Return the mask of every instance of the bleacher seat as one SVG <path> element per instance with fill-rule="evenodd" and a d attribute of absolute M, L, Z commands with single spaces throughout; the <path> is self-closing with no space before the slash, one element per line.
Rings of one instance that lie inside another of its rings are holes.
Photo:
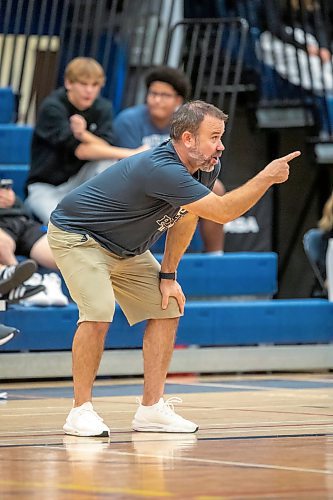
<path fill-rule="evenodd" d="M 222 256 L 206 254 L 185 254 L 179 263 L 178 272 L 178 279 L 185 293 L 188 298 L 206 298 L 214 296 L 222 297 L 231 296 L 251 296 L 271 298 L 277 292 L 277 254 L 270 252 L 253 252 L 231 253 L 226 253 Z M 162 256 L 157 254 L 157 259 L 161 262 Z"/>
<path fill-rule="evenodd" d="M 0 178 L 9 178 L 13 180 L 13 189 L 18 196 L 22 199 L 26 198 L 25 197 L 25 186 L 29 171 L 29 165 L 10 165 L 6 164 L 4 165 L 0 164 Z"/>
<path fill-rule="evenodd" d="M 2 87 L 0 90 L 0 124 L 7 124 L 13 122 L 15 117 L 15 96 L 11 87 Z"/>
<path fill-rule="evenodd" d="M 27 125 L 5 124 L 0 124 L 0 164 L 28 164 L 30 160 L 30 150 L 33 128 Z"/>
<path fill-rule="evenodd" d="M 323 299 L 297 299 L 287 300 L 235 302 L 227 301 L 189 301 L 186 306 L 185 315 L 181 320 L 177 336 L 177 344 L 181 345 L 206 347 L 211 346 L 246 346 L 263 345 L 323 344 L 333 342 L 333 304 Z M 1 321 L 6 324 L 15 325 L 22 333 L 2 348 L 6 351 L 57 351 L 70 349 L 78 315 L 76 306 L 72 303 L 65 308 L 46 307 L 48 308 L 13 306 L 1 315 Z M 106 342 L 106 348 L 141 348 L 144 323 L 129 327 L 121 310 L 117 307 L 114 322 L 110 329 Z"/>

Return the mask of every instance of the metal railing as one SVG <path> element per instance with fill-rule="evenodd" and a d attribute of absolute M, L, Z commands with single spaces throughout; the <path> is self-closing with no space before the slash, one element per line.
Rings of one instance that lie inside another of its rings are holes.
<path fill-rule="evenodd" d="M 243 89 L 241 83 L 241 76 L 248 31 L 248 24 L 244 19 L 236 18 L 221 18 L 219 19 L 190 19 L 182 20 L 172 27 L 169 33 L 164 61 L 165 64 L 170 64 L 182 68 L 192 83 L 192 98 L 205 100 L 214 104 L 229 115 L 228 123 L 223 140 L 226 149 L 222 157 L 225 163 L 228 152 L 228 148 L 236 107 L 238 92 Z"/>

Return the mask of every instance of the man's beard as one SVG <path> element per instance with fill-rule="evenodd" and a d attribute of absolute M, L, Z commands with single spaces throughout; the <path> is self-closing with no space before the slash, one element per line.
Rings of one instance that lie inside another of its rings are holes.
<path fill-rule="evenodd" d="M 189 154 L 190 160 L 194 162 L 195 164 L 201 171 L 210 172 L 214 169 L 215 165 L 211 163 L 211 161 L 214 157 L 216 155 L 212 156 L 206 156 L 198 150 L 198 147 L 193 147 L 189 152 Z"/>

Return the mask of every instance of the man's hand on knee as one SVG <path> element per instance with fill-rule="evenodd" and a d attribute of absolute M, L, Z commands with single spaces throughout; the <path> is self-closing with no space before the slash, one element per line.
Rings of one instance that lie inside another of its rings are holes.
<path fill-rule="evenodd" d="M 184 308 L 186 299 L 181 287 L 177 281 L 172 280 L 168 280 L 162 279 L 160 283 L 160 289 L 162 296 L 162 301 L 161 306 L 163 310 L 167 309 L 169 302 L 169 297 L 174 297 L 177 301 L 179 308 L 181 314 L 184 314 Z"/>

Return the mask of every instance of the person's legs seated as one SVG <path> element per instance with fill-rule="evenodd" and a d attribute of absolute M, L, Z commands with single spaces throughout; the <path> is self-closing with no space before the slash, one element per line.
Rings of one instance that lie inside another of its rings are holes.
<path fill-rule="evenodd" d="M 224 234 L 223 225 L 209 220 L 203 219 L 199 219 L 199 228 L 201 237 L 203 241 L 204 249 L 204 253 L 211 253 L 222 254 L 224 250 Z M 221 181 L 217 179 L 214 184 L 213 191 L 217 196 L 223 196 L 226 192 L 224 187 Z"/>
<path fill-rule="evenodd" d="M 54 186 L 50 184 L 42 183 L 36 183 L 28 185 L 28 195 L 24 203 L 29 212 L 43 224 L 47 225 L 51 214 L 66 193 L 67 192 L 62 192 L 61 186 Z"/>
<path fill-rule="evenodd" d="M 3 229 L 0 229 L 0 262 L 17 264 L 16 254 L 34 259 L 28 261 L 34 269 L 21 283 L 28 281 L 24 284 L 29 287 L 33 287 L 40 286 L 40 292 L 31 294 L 24 293 L 22 296 L 23 304 L 27 305 L 48 306 L 52 305 L 59 306 L 64 306 L 68 304 L 68 300 L 62 291 L 60 277 L 55 273 L 41 275 L 36 272 L 37 266 L 33 261 L 42 266 L 52 269 L 57 270 L 56 264 L 47 240 L 45 230 L 42 225 L 35 221 L 26 217 L 12 217 L 1 220 L 1 225 Z M 23 264 L 18 266 L 18 270 L 21 270 L 20 277 L 23 269 L 27 270 L 28 264 Z M 17 285 L 12 285 L 8 290 L 12 289 Z M 8 274 L 11 268 L 5 272 Z"/>
<path fill-rule="evenodd" d="M 7 228 L 7 220 L 10 221 L 10 218 L 2 218 L 0 221 L 0 264 L 9 266 L 13 265 L 17 265 L 17 260 L 15 256 L 16 244 L 16 239 L 15 228 L 11 229 L 12 228 Z"/>
<path fill-rule="evenodd" d="M 69 178 L 66 182 L 57 186 L 45 183 L 33 183 L 28 186 L 28 195 L 25 201 L 25 205 L 30 212 L 32 214 L 41 222 L 46 225 L 48 224 L 52 212 L 65 195 L 89 179 L 102 172 L 116 162 L 113 160 L 102 160 L 96 161 L 86 162 L 81 168 L 78 173 Z"/>

